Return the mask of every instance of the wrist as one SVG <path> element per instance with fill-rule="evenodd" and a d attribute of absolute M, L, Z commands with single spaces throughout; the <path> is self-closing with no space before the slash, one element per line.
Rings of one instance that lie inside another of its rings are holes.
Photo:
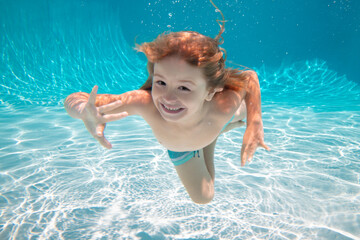
<path fill-rule="evenodd" d="M 256 117 L 258 118 L 247 119 L 247 126 L 253 125 L 256 126 L 262 125 L 262 118 L 260 117 Z"/>

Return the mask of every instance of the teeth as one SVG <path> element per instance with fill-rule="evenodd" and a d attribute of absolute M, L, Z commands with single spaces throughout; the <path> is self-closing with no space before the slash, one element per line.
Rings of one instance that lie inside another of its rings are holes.
<path fill-rule="evenodd" d="M 171 108 L 164 105 L 163 106 L 167 109 L 172 111 L 176 111 L 180 109 L 181 108 Z"/>

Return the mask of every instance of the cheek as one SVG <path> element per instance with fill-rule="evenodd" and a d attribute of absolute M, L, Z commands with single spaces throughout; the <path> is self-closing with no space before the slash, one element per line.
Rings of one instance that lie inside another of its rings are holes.
<path fill-rule="evenodd" d="M 202 106 L 204 102 L 204 99 L 202 95 L 198 93 L 196 94 L 190 94 L 186 96 L 183 96 L 183 101 L 187 103 L 188 106 L 194 108 L 198 108 Z"/>
<path fill-rule="evenodd" d="M 153 90 L 155 89 L 152 89 L 151 94 L 153 103 L 156 105 L 156 100 L 158 99 L 158 95 L 156 91 Z"/>
<path fill-rule="evenodd" d="M 160 92 L 158 88 L 159 87 L 153 86 L 152 89 L 151 94 L 153 98 L 155 98 L 159 96 Z"/>

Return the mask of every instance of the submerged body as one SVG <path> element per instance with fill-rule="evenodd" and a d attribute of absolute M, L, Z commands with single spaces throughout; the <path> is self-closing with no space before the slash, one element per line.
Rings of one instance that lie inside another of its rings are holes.
<path fill-rule="evenodd" d="M 176 152 L 198 151 L 198 154 L 194 154 L 188 161 L 175 167 L 179 176 L 194 202 L 201 203 L 209 202 L 214 196 L 213 188 L 215 175 L 214 164 L 214 150 L 216 141 L 221 132 L 243 125 L 242 121 L 247 115 L 251 117 L 251 122 L 261 134 L 257 136 L 256 144 L 265 146 L 263 142 L 261 114 L 258 110 L 260 105 L 260 96 L 256 96 L 255 92 L 246 105 L 254 106 L 247 109 L 245 105 L 246 90 L 236 92 L 232 90 L 225 90 L 221 88 L 208 90 L 204 77 L 199 69 L 191 66 L 177 56 L 172 56 L 166 58 L 155 65 L 155 71 L 152 90 L 137 90 L 118 95 L 105 94 L 96 96 L 97 87 L 95 87 L 90 95 L 83 93 L 76 93 L 69 96 L 64 103 L 69 114 L 73 117 L 83 119 L 89 130 L 105 147 L 110 148 L 110 143 L 103 137 L 104 122 L 116 120 L 129 115 L 141 115 L 150 126 L 155 136 L 161 144 L 169 150 Z M 250 84 L 257 88 L 258 84 L 257 74 L 249 70 L 242 73 Z M 250 153 L 242 152 L 251 156 L 254 149 L 248 149 Z M 244 166 L 247 159 L 243 157 L 242 162 Z M 99 126 L 100 130 L 90 126 Z"/>
<path fill-rule="evenodd" d="M 263 126 L 261 114 L 261 103 L 260 88 L 257 74 L 253 71 L 242 71 L 225 68 L 224 60 L 222 51 L 215 40 L 195 32 L 180 32 L 161 36 L 153 42 L 143 44 L 140 48 L 148 57 L 148 65 L 149 77 L 141 89 L 127 92 L 119 95 L 103 94 L 97 95 L 97 85 L 90 94 L 84 93 L 73 93 L 65 101 L 65 107 L 70 116 L 82 119 L 89 132 L 106 148 L 112 147 L 104 136 L 104 129 L 107 122 L 118 120 L 129 115 L 140 115 L 149 125 L 160 144 L 167 148 L 176 170 L 191 199 L 197 203 L 208 203 L 213 199 L 215 174 L 214 163 L 214 151 L 217 138 L 223 132 L 245 124 L 242 120 L 246 118 L 246 127 L 241 150 L 241 165 L 250 161 L 257 147 L 262 147 L 269 150 L 264 141 Z"/>

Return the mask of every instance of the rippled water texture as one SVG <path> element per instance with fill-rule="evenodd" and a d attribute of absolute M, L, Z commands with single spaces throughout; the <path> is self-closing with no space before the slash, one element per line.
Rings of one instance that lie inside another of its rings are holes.
<path fill-rule="evenodd" d="M 21 38 L 9 33 L 1 36 L 0 125 L 0 239 L 289 239 L 359 239 L 360 233 L 360 86 L 329 68 L 325 61 L 316 59 L 285 65 L 271 70 L 265 65 L 257 69 L 262 89 L 265 140 L 272 149 L 269 153 L 259 148 L 251 164 L 241 168 L 239 156 L 244 128 L 231 131 L 221 136 L 216 149 L 216 196 L 212 203 L 203 206 L 192 204 L 162 146 L 158 144 L 147 124 L 140 117 L 130 117 L 108 125 L 105 133 L 114 146 L 112 150 L 102 149 L 87 133 L 81 121 L 70 118 L 63 109 L 62 102 L 66 95 L 75 91 L 89 91 L 96 82 L 102 92 L 120 93 L 138 87 L 145 78 L 145 65 L 122 40 L 122 35 L 106 27 L 79 37 L 78 41 L 59 31 L 57 42 L 50 42 L 36 34 Z M 5 33 L 10 29 L 2 26 Z"/>

